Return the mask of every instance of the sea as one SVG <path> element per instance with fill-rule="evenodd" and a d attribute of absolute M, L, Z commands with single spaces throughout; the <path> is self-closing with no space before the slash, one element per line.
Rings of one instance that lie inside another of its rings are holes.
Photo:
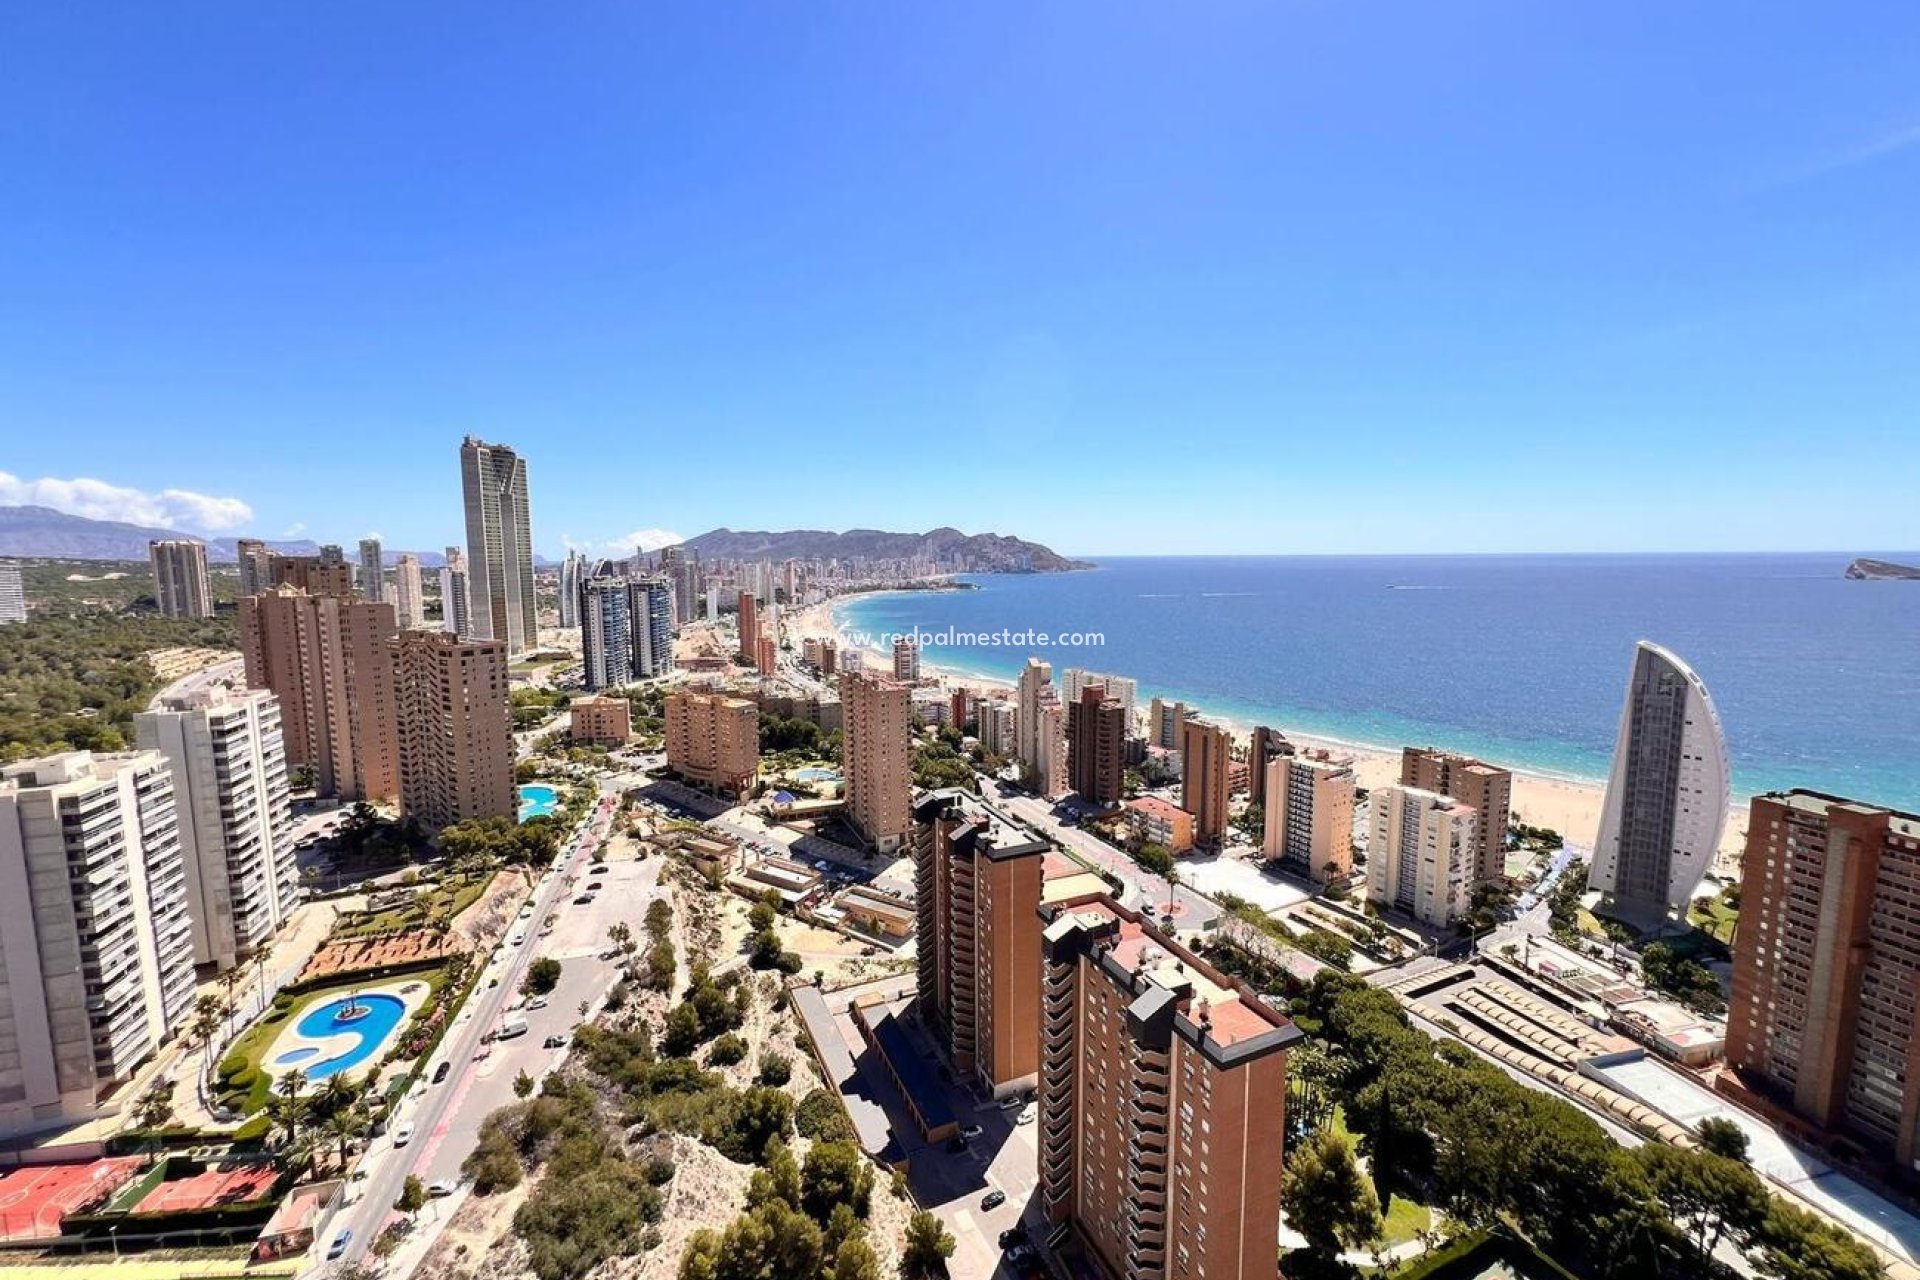
<path fill-rule="evenodd" d="M 1088 572 L 965 576 L 969 590 L 851 596 L 834 611 L 841 629 L 873 637 L 924 631 L 922 662 L 953 673 L 1011 683 L 1029 656 L 1076 667 L 1134 677 L 1141 697 L 1181 698 L 1211 715 L 1379 749 L 1429 743 L 1542 775 L 1599 782 L 1608 770 L 1636 641 L 1651 638 L 1682 656 L 1703 679 L 1721 715 L 1739 795 L 1802 786 L 1920 813 L 1920 581 L 1849 581 L 1843 575 L 1851 553 L 1305 557 L 1110 557 Z M 945 643 L 993 633 L 1044 633 L 1048 643 Z M 1864 553 L 1902 563 L 1920 563 L 1920 553 Z"/>

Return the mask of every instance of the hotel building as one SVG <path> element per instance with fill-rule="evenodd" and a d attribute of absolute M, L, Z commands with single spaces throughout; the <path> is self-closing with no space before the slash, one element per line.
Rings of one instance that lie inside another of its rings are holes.
<path fill-rule="evenodd" d="M 1072 789 L 1088 804 L 1105 806 L 1119 802 L 1123 794 L 1126 741 L 1126 712 L 1123 703 L 1107 696 L 1103 684 L 1084 684 L 1077 699 L 1067 705 L 1068 764 Z"/>
<path fill-rule="evenodd" d="M 1318 751 L 1271 758 L 1266 765 L 1263 853 L 1267 859 L 1321 883 L 1345 878 L 1352 872 L 1353 819 L 1356 783 L 1351 759 Z"/>
<path fill-rule="evenodd" d="M 1475 879 L 1477 813 L 1471 808 L 1439 793 L 1405 786 L 1382 786 L 1370 792 L 1370 813 L 1367 899 L 1436 927 L 1446 927 L 1469 912 Z"/>
<path fill-rule="evenodd" d="M 397 798 L 400 786 L 392 662 L 387 643 L 396 633 L 394 606 L 282 587 L 238 601 L 239 630 L 248 686 L 272 691 L 279 699 L 287 760 L 312 769 L 317 793 L 352 801 L 383 802 Z"/>
<path fill-rule="evenodd" d="M 279 701 L 271 692 L 255 690 L 233 693 L 218 687 L 181 698 L 167 698 L 160 708 L 133 717 L 138 746 L 162 754 L 172 777 L 195 963 L 225 972 L 272 939 L 298 902 L 299 879 L 292 833 L 293 822 Z"/>
<path fill-rule="evenodd" d="M 1207 720 L 1195 718 L 1187 720 L 1182 726 L 1181 748 L 1183 760 L 1181 807 L 1194 816 L 1194 841 L 1203 845 L 1217 845 L 1225 835 L 1228 821 L 1232 736 L 1225 727 Z"/>
<path fill-rule="evenodd" d="M 1046 842 L 979 798 L 955 789 L 927 793 L 913 808 L 912 847 L 915 866 L 918 997 L 924 1018 L 942 1040 L 957 1076 L 980 1079 L 997 1096 L 1032 1086 L 1038 1068 L 1040 928 L 1036 915 L 1041 905 Z"/>
<path fill-rule="evenodd" d="M 468 552 L 467 563 L 472 612 L 471 633 L 474 639 L 502 641 L 510 655 L 522 654 L 537 643 L 536 601 L 526 462 L 510 446 L 486 443 L 470 435 L 463 440 L 460 453 Z"/>
<path fill-rule="evenodd" d="M 193 940 L 171 769 L 158 751 L 104 755 L 78 751 L 0 766 L 0 996 L 0 1137 L 29 1133 L 91 1116 L 97 1105 L 185 1022 L 193 996 Z"/>
<path fill-rule="evenodd" d="M 1826 1132 L 1856 1141 L 1909 1176 L 1920 1167 L 1920 930 L 1920 817 L 1830 795 L 1800 790 L 1753 797 L 1743 858 L 1741 911 L 1725 1057 L 1745 1082 Z"/>
<path fill-rule="evenodd" d="M 689 781 L 737 796 L 750 792 L 757 777 L 759 754 L 758 708 L 753 701 L 717 694 L 674 692 L 665 699 L 666 749 L 669 768 Z"/>
<path fill-rule="evenodd" d="M 843 752 L 847 816 L 864 838 L 882 852 L 894 852 L 908 835 L 911 786 L 910 747 L 911 685 L 876 675 L 856 672 L 843 676 L 840 683 L 843 720 Z"/>
<path fill-rule="evenodd" d="M 1510 823 L 1512 772 L 1473 758 L 1428 747 L 1422 748 L 1406 747 L 1402 753 L 1401 785 L 1455 798 L 1476 811 L 1474 874 L 1476 883 L 1492 880 L 1505 875 L 1505 838 Z"/>
<path fill-rule="evenodd" d="M 207 618 L 214 615 L 205 545 L 199 541 L 187 539 L 157 539 L 150 541 L 149 546 L 155 598 L 160 615 L 171 618 Z"/>
<path fill-rule="evenodd" d="M 1701 679 L 1675 654 L 1646 640 L 1637 644 L 1589 875 L 1589 887 L 1602 891 L 1604 911 L 1649 926 L 1684 910 L 1717 850 L 1729 806 L 1730 777 L 1724 739 L 1716 709 Z"/>
<path fill-rule="evenodd" d="M 1248 763 L 1249 803 L 1265 806 L 1267 799 L 1265 783 L 1269 764 L 1275 759 L 1294 754 L 1295 748 L 1280 731 L 1266 726 L 1256 726 L 1252 731 Z"/>
<path fill-rule="evenodd" d="M 462 641 L 444 632 L 412 631 L 387 641 L 400 752 L 399 796 L 402 812 L 432 829 L 475 818 L 512 817 L 518 811 L 514 777 L 515 752 L 509 703 L 507 645 L 501 641 Z"/>
<path fill-rule="evenodd" d="M 1041 1060 L 1038 1105 L 1039 1189 L 1042 1212 L 1057 1227 L 1049 1241 L 1056 1249 L 1074 1242 L 1105 1274 L 1123 1280 L 1274 1280 L 1284 1154 L 1287 1050 L 1303 1036 L 1287 1018 L 1139 916 L 1100 896 L 1042 908 Z"/>

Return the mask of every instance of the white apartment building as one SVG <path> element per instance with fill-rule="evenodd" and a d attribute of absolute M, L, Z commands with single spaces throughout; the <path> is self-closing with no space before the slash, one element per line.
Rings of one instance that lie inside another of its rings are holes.
<path fill-rule="evenodd" d="M 138 745 L 163 754 L 172 772 L 195 963 L 227 971 L 273 937 L 298 901 L 298 871 L 292 837 L 293 823 L 279 700 L 264 689 L 233 693 L 217 687 L 183 698 L 167 699 L 161 708 L 134 716 Z"/>
<path fill-rule="evenodd" d="M 172 776 L 164 756 L 153 751 L 97 755 L 79 750 L 0 766 L 0 1138 L 33 1132 L 93 1116 L 103 1091 L 126 1080 L 187 1018 L 193 995 L 192 937 Z"/>
<path fill-rule="evenodd" d="M 1016 709 L 1012 702 L 1002 699 L 991 699 L 980 702 L 976 710 L 978 737 L 983 749 L 997 756 L 1006 757 L 1015 753 L 1015 737 Z"/>
<path fill-rule="evenodd" d="M 1136 720 L 1137 681 L 1132 678 L 1083 670 L 1076 668 L 1066 668 L 1062 676 L 1062 703 L 1071 705 L 1079 700 L 1082 690 L 1090 684 L 1104 684 L 1108 697 L 1120 701 L 1126 710 L 1128 731 L 1132 733 Z M 1178 747 L 1178 729 L 1176 725 L 1176 741 L 1169 745 Z"/>
<path fill-rule="evenodd" d="M 394 573 L 394 594 L 397 627 L 402 631 L 421 628 L 425 619 L 422 568 L 418 557 L 410 553 L 404 553 L 397 558 Z"/>
<path fill-rule="evenodd" d="M 459 548 L 450 546 L 445 549 L 445 565 L 440 572 L 440 583 L 442 614 L 442 629 L 460 639 L 472 637 L 471 598 L 465 556 Z"/>
<path fill-rule="evenodd" d="M 157 539 L 150 541 L 150 557 L 156 602 L 161 616 L 173 618 L 204 618 L 214 616 L 205 544 L 192 539 Z"/>
<path fill-rule="evenodd" d="M 1394 784 L 1371 791 L 1367 893 L 1369 900 L 1403 911 L 1426 924 L 1444 928 L 1468 913 L 1475 881 L 1477 813 L 1470 807 L 1434 792 Z"/>
<path fill-rule="evenodd" d="M 0 564 L 0 624 L 23 622 L 27 619 L 26 605 L 21 570 L 18 564 Z"/>
<path fill-rule="evenodd" d="M 920 654 L 917 640 L 910 636 L 899 636 L 893 641 L 892 655 L 893 679 L 915 683 L 920 677 Z"/>

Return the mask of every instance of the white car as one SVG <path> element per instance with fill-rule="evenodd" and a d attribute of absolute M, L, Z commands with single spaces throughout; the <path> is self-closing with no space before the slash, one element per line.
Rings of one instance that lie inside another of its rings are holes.
<path fill-rule="evenodd" d="M 524 931 L 517 931 L 510 936 L 509 944 L 516 947 L 522 945 L 525 939 Z"/>
<path fill-rule="evenodd" d="M 535 996 L 527 1001 L 525 1007 L 529 1010 L 535 1010 L 547 1007 L 549 1003 L 548 997 L 544 996 Z"/>
<path fill-rule="evenodd" d="M 439 1198 L 452 1195 L 458 1188 L 458 1180 L 451 1178 L 442 1178 L 431 1182 L 426 1189 L 429 1196 L 435 1198 Z"/>
<path fill-rule="evenodd" d="M 405 1147 L 414 1135 L 415 1127 L 412 1122 L 403 1122 L 396 1127 L 393 1132 L 393 1145 L 397 1148 Z"/>

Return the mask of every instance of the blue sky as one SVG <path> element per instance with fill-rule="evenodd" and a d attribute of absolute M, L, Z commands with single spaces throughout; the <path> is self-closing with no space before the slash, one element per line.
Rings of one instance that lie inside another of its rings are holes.
<path fill-rule="evenodd" d="M 1074 553 L 1912 548 L 1920 473 L 1920 5 L 1260 2 L 912 3 L 206 4 L 156 5 L 13 5 L 0 27 L 0 498 L 169 520 L 181 527 L 433 547 L 459 539 L 458 439 L 471 430 L 528 453 L 540 549 L 622 541 L 642 529 L 940 526 L 1020 533 Z"/>

